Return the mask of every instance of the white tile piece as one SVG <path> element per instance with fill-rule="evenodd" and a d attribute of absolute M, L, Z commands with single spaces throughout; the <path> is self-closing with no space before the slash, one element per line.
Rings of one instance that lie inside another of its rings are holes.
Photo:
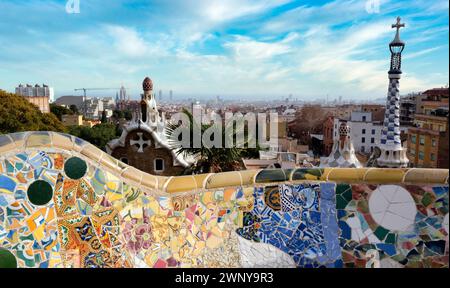
<path fill-rule="evenodd" d="M 396 185 L 382 185 L 373 191 L 369 200 L 369 210 L 373 219 L 380 225 L 390 230 L 401 231 L 407 231 L 414 222 L 417 212 L 417 208 L 413 198 L 407 190 L 400 186 Z"/>
<path fill-rule="evenodd" d="M 389 205 L 389 203 L 382 194 L 382 193 L 377 192 L 380 190 L 375 190 L 372 194 L 369 199 L 369 211 L 374 214 L 386 211 Z"/>
<path fill-rule="evenodd" d="M 415 203 L 396 203 L 390 205 L 388 211 L 394 214 L 398 215 L 402 217 L 411 220 L 413 223 L 414 221 L 417 213 L 417 209 Z"/>
<path fill-rule="evenodd" d="M 379 191 L 380 191 L 384 198 L 390 202 L 392 202 L 392 199 L 396 196 L 397 190 L 399 186 L 397 185 L 382 185 L 378 187 Z"/>
<path fill-rule="evenodd" d="M 382 223 L 379 224 L 388 229 L 390 230 L 401 231 L 405 231 L 412 225 L 414 221 L 407 219 L 404 218 L 392 213 L 389 211 L 387 211 Z"/>
<path fill-rule="evenodd" d="M 414 203 L 414 200 L 410 193 L 404 188 L 399 186 L 398 187 L 397 191 L 392 199 L 391 203 L 408 203 L 410 202 Z"/>
<path fill-rule="evenodd" d="M 296 266 L 295 262 L 290 255 L 280 250 L 272 245 L 263 243 L 259 243 L 247 240 L 238 235 L 239 249 L 241 253 L 240 258 L 241 264 L 243 268 L 295 268 Z"/>

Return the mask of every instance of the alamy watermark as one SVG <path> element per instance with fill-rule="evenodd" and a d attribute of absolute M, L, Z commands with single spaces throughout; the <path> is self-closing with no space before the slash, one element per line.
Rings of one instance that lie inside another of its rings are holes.
<path fill-rule="evenodd" d="M 372 14 L 376 14 L 380 13 L 380 0 L 367 0 L 366 3 L 365 8 L 367 12 L 367 13 Z"/>
<path fill-rule="evenodd" d="M 80 12 L 80 0 L 68 0 L 65 8 L 67 13 L 72 14 L 79 14 Z"/>
<path fill-rule="evenodd" d="M 245 114 L 226 112 L 224 122 L 220 115 L 216 114 L 213 119 L 206 119 L 201 110 L 193 109 L 192 118 L 191 120 L 187 113 L 181 112 L 173 114 L 168 123 L 176 124 L 171 129 L 169 140 L 174 147 L 179 148 L 259 148 L 278 147 L 278 127 L 279 121 L 277 113 L 256 113 L 250 112 Z M 161 117 L 165 119 L 164 112 Z"/>

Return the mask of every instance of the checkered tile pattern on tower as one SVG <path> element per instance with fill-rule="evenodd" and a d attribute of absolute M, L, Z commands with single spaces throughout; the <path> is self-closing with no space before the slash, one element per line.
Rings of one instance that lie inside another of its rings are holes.
<path fill-rule="evenodd" d="M 384 122 L 384 126 L 382 131 L 381 144 L 387 146 L 393 147 L 398 145 L 401 149 L 400 130 L 400 108 L 399 99 L 400 101 L 399 92 L 399 78 L 390 78 L 390 80 L 388 92 L 388 96 L 386 104 L 386 109 Z"/>

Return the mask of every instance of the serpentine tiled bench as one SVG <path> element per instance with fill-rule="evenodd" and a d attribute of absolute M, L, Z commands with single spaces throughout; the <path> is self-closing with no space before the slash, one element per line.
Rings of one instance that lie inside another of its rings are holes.
<path fill-rule="evenodd" d="M 0 267 L 296 267 L 448 267 L 448 169 L 381 169 L 373 168 L 351 169 L 337 168 L 284 170 L 280 169 L 241 171 L 187 176 L 165 177 L 150 175 L 120 162 L 91 144 L 70 135 L 51 132 L 24 132 L 0 136 Z"/>

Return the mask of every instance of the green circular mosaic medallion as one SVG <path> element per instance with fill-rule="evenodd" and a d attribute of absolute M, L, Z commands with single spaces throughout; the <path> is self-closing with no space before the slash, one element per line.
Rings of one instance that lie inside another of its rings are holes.
<path fill-rule="evenodd" d="M 86 173 L 87 169 L 87 165 L 85 161 L 77 157 L 72 157 L 65 162 L 64 167 L 65 174 L 70 178 L 76 180 L 82 178 Z"/>
<path fill-rule="evenodd" d="M 0 268 L 17 268 L 17 261 L 14 255 L 9 251 L 3 248 L 0 248 Z"/>
<path fill-rule="evenodd" d="M 31 203 L 35 205 L 41 206 L 46 204 L 52 199 L 53 195 L 53 189 L 51 185 L 47 182 L 42 180 L 37 180 L 30 185 L 27 191 L 28 198 Z"/>

